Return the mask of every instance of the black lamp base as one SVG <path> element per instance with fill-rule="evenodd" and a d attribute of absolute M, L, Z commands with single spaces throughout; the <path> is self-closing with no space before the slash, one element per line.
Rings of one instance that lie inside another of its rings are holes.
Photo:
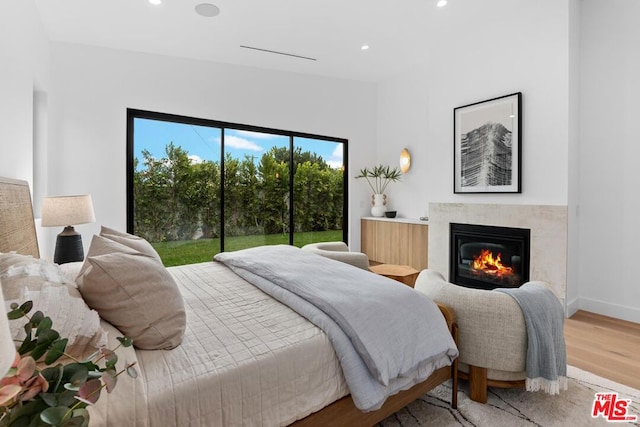
<path fill-rule="evenodd" d="M 62 232 L 57 235 L 56 245 L 54 255 L 54 262 L 57 264 L 61 264 L 70 262 L 81 261 L 84 259 L 84 255 L 81 235 L 75 231 L 72 226 L 66 226 Z"/>

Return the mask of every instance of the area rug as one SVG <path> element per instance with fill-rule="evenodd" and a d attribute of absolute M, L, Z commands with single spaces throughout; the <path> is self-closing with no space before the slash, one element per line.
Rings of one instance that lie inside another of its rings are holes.
<path fill-rule="evenodd" d="M 522 389 L 507 389 L 489 388 L 487 405 L 469 400 L 466 381 L 460 381 L 458 396 L 458 408 L 455 410 L 450 407 L 451 383 L 444 383 L 405 408 L 381 422 L 378 426 L 385 427 L 439 426 L 490 427 L 540 426 L 544 427 L 561 426 L 633 425 L 640 426 L 640 391 L 614 382 L 569 365 L 568 369 L 569 387 L 558 395 L 552 396 L 539 392 L 527 392 Z M 617 400 L 626 399 L 631 402 L 618 404 L 618 411 L 611 412 L 612 422 L 605 419 L 606 405 L 602 405 L 596 418 L 591 417 L 596 393 L 618 393 Z M 637 417 L 636 421 L 614 421 L 622 412 L 631 417 Z M 623 406 L 626 411 L 620 411 Z"/>

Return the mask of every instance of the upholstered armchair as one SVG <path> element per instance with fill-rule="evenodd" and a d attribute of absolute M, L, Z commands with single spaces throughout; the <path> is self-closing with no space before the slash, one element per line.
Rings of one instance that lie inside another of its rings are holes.
<path fill-rule="evenodd" d="M 348 246 L 343 242 L 336 242 L 324 242 L 308 244 L 302 247 L 302 250 L 309 251 L 325 257 L 340 261 L 367 270 L 369 269 L 369 260 L 366 254 L 359 252 L 350 252 Z"/>
<path fill-rule="evenodd" d="M 416 280 L 415 289 L 425 294 L 435 301 L 452 307 L 455 313 L 459 329 L 458 341 L 460 378 L 469 379 L 469 395 L 472 400 L 484 403 L 487 401 L 487 387 L 524 387 L 526 375 L 525 368 L 527 345 L 527 334 L 523 314 L 517 302 L 510 296 L 502 292 L 474 289 L 455 285 L 447 282 L 441 274 L 432 270 L 423 270 Z"/>

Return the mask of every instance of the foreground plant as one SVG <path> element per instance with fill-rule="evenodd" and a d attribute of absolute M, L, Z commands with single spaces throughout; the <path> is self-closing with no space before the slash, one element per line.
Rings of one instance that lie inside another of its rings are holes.
<path fill-rule="evenodd" d="M 30 318 L 28 314 L 34 306 L 30 300 L 21 305 L 13 303 L 7 317 L 11 320 L 27 318 L 24 328 L 26 335 L 17 351 L 13 365 L 5 377 L 0 380 L 0 426 L 87 426 L 89 422 L 89 414 L 86 407 L 97 402 L 103 389 L 110 393 L 116 385 L 118 376 L 125 372 L 134 379 L 138 376 L 133 362 L 126 364 L 125 368 L 119 371 L 116 366 L 118 358 L 115 352 L 120 346 L 127 347 L 132 346 L 132 341 L 125 337 L 118 337 L 119 345 L 113 349 L 101 348 L 87 359 L 81 361 L 64 352 L 69 339 L 60 337 L 59 333 L 52 328 L 52 320 L 37 310 Z M 51 366 L 63 356 L 68 358 L 73 362 Z"/>

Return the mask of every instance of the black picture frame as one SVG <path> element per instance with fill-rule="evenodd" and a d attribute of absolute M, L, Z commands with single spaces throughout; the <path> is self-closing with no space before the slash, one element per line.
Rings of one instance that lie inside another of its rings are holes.
<path fill-rule="evenodd" d="M 521 193 L 522 101 L 522 92 L 516 92 L 511 94 L 454 108 L 454 193 Z"/>

